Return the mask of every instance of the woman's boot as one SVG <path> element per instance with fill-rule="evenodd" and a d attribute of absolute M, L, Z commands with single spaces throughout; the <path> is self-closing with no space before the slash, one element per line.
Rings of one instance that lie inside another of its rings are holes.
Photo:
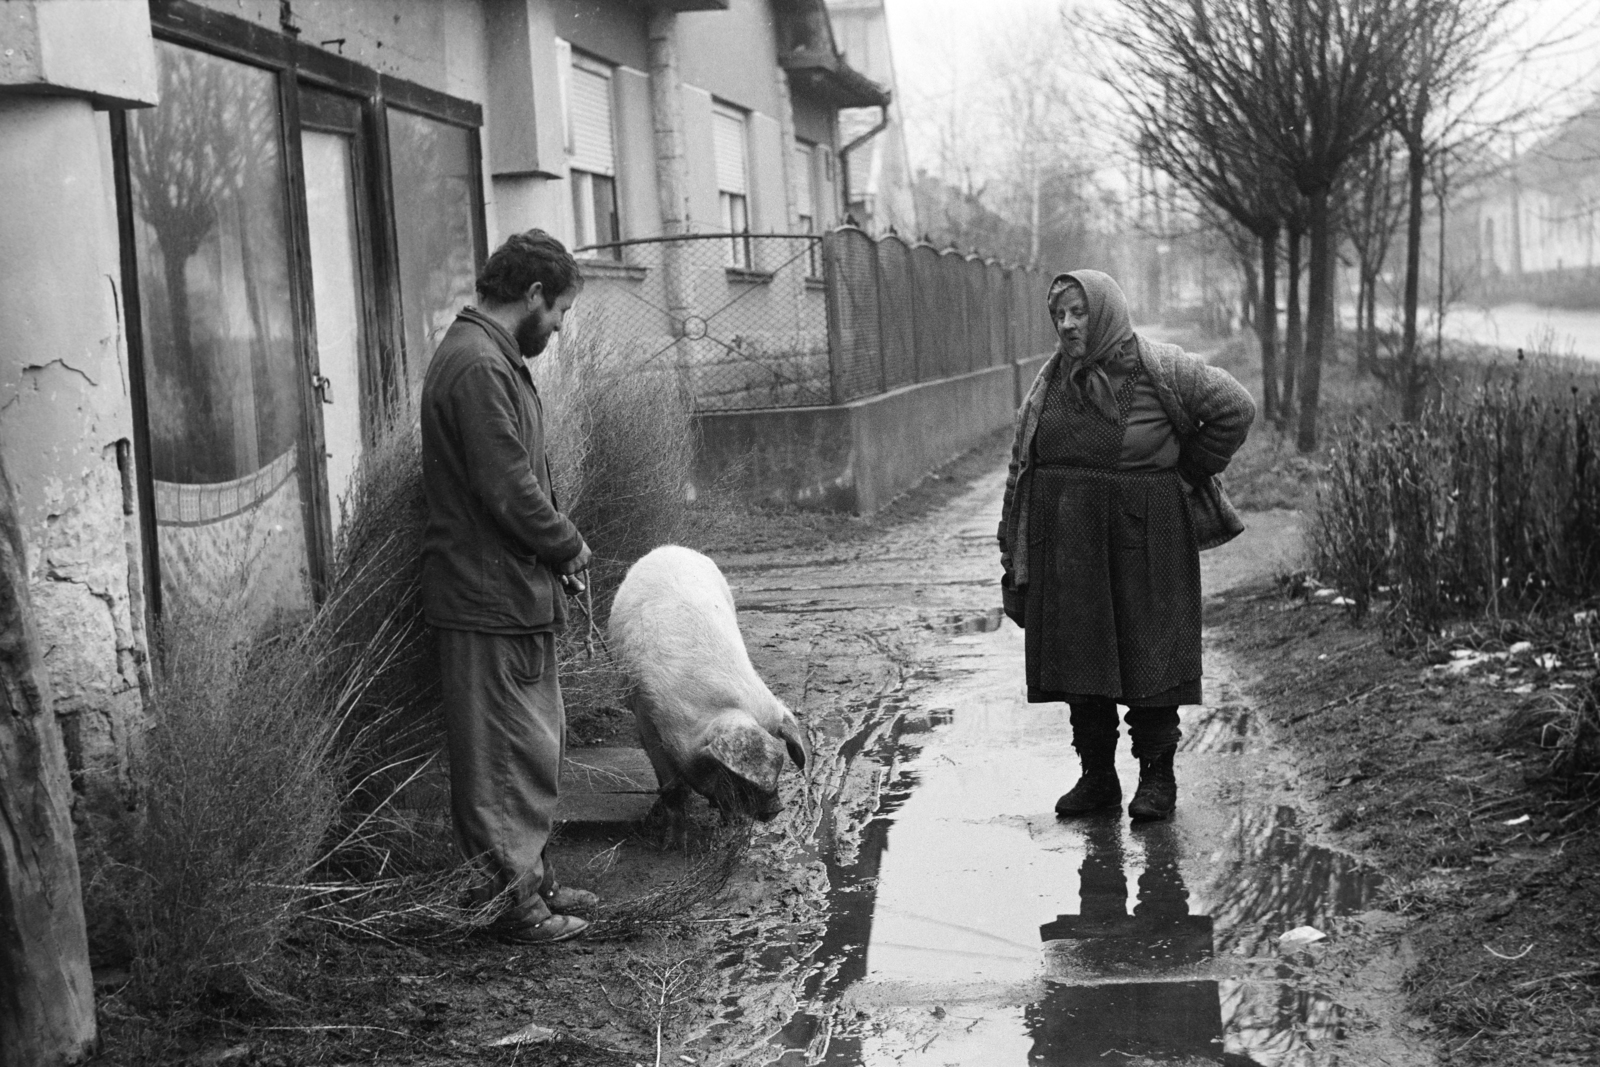
<path fill-rule="evenodd" d="M 1077 751 L 1083 768 L 1081 777 L 1071 790 L 1058 799 L 1054 809 L 1059 817 L 1073 817 L 1121 807 L 1122 794 L 1114 763 L 1118 732 L 1118 722 L 1115 705 L 1107 703 L 1075 704 L 1070 705 L 1074 747 Z"/>
<path fill-rule="evenodd" d="M 1177 792 L 1173 765 L 1176 748 L 1181 737 L 1176 707 L 1130 709 L 1128 719 L 1134 754 L 1140 763 L 1140 777 L 1137 789 L 1128 809 L 1130 817 L 1135 821 L 1166 820 L 1174 812 Z"/>

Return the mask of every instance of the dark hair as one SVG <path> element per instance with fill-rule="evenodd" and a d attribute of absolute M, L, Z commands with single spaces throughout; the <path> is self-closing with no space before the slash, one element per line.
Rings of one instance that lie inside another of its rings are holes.
<path fill-rule="evenodd" d="M 583 279 L 576 260 L 561 242 L 544 230 L 535 228 L 511 236 L 491 254 L 477 277 L 476 288 L 480 297 L 487 302 L 508 303 L 521 299 L 535 282 L 540 283 L 546 305 L 550 306 L 560 296 L 570 289 L 582 289 Z"/>

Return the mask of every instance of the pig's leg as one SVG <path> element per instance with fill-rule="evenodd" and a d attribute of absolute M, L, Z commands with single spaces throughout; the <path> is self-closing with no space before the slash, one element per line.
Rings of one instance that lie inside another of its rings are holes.
<path fill-rule="evenodd" d="M 688 805 L 693 794 L 688 784 L 680 780 L 661 788 L 657 798 L 644 820 L 644 826 L 655 836 L 660 847 L 664 848 L 679 849 L 686 847 L 688 830 Z"/>

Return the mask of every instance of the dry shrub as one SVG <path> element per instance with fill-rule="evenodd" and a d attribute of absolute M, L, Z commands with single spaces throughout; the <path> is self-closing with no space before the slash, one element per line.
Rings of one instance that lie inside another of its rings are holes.
<path fill-rule="evenodd" d="M 1333 450 L 1310 532 L 1313 570 L 1353 600 L 1358 613 L 1365 612 L 1382 589 L 1391 593 L 1385 619 L 1403 635 L 1419 639 L 1453 616 L 1526 612 L 1573 604 L 1600 595 L 1600 394 L 1592 380 L 1552 390 L 1548 376 L 1510 374 L 1446 394 L 1415 423 L 1381 426 L 1361 419 L 1350 424 Z"/>
<path fill-rule="evenodd" d="M 570 707 L 596 708 L 621 704 L 624 683 L 611 664 L 599 635 L 612 597 L 627 568 L 650 549 L 681 539 L 689 519 L 688 496 L 695 443 L 690 407 L 670 366 L 644 365 L 596 331 L 578 326 L 562 334 L 558 349 L 536 360 L 534 375 L 548 414 L 547 447 L 559 503 L 583 534 L 594 555 L 591 570 L 592 595 L 576 606 L 563 650 L 562 683 Z"/>
<path fill-rule="evenodd" d="M 693 427 L 688 403 L 670 366 L 645 365 L 594 331 L 578 327 L 562 336 L 558 351 L 535 361 L 535 379 L 550 415 L 548 450 L 561 506 L 581 530 L 595 554 L 594 573 L 600 598 L 606 602 L 629 564 L 653 548 L 678 538 L 689 514 L 687 493 L 694 453 Z"/>
<path fill-rule="evenodd" d="M 358 654 L 332 654 L 327 623 L 337 614 L 326 609 L 303 624 L 264 633 L 248 630 L 247 616 L 228 605 L 204 607 L 182 602 L 171 605 L 161 626 L 152 723 L 135 758 L 138 808 L 92 874 L 89 904 L 99 930 L 117 930 L 133 973 L 129 999 L 151 1005 L 194 1006 L 211 996 L 267 989 L 277 946 L 313 890 L 307 879 L 325 857 L 347 795 L 350 755 L 348 712 L 365 700 L 364 683 L 383 674 L 396 644 L 382 628 Z"/>

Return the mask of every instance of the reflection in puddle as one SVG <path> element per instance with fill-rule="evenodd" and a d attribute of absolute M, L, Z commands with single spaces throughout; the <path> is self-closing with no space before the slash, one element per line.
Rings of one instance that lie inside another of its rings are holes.
<path fill-rule="evenodd" d="M 947 616 L 937 628 L 942 633 L 959 635 L 963 634 L 992 633 L 999 629 L 1004 619 L 1003 608 L 995 607 L 982 612 L 971 614 L 955 614 Z"/>
<path fill-rule="evenodd" d="M 1197 1057 L 1215 1061 L 1223 1051 L 1224 1023 L 1217 981 L 1153 980 L 1165 972 L 1202 964 L 1213 956 L 1211 917 L 1189 914 L 1189 895 L 1180 872 L 1176 835 L 1170 823 L 1144 828 L 1145 868 L 1139 877 L 1137 903 L 1129 915 L 1120 817 L 1097 819 L 1086 827 L 1084 859 L 1079 872 L 1079 913 L 1059 916 L 1039 929 L 1045 948 L 1050 991 L 1024 1014 L 1033 1045 L 1028 1062 L 1053 1067 L 1122 1063 L 1136 1055 L 1150 1058 Z M 1071 982 L 1130 976 L 1135 980 Z"/>
<path fill-rule="evenodd" d="M 888 699 L 845 746 L 844 758 L 872 768 L 880 789 L 875 807 L 827 814 L 817 840 L 830 882 L 828 926 L 799 991 L 801 1007 L 773 1039 L 773 1064 L 848 1067 L 885 1064 L 1038 1065 L 1042 1067 L 1184 1061 L 1267 1067 L 1334 1067 L 1346 1014 L 1317 975 L 1315 952 L 1281 956 L 1276 938 L 1297 925 L 1336 929 L 1335 917 L 1367 909 L 1379 879 L 1351 858 L 1306 843 L 1292 808 L 1244 800 L 1188 810 L 1179 821 L 1131 828 L 1120 815 L 1065 823 L 1032 810 L 1031 792 L 1071 760 L 1058 710 L 958 696 L 954 706 L 916 712 L 900 697 Z M 1248 707 L 1223 705 L 1186 720 L 1187 751 L 1224 776 L 1255 757 L 1261 744 Z M 783 955 L 743 960 L 748 976 L 785 966 Z M 1013 926 L 1043 921 L 1036 949 L 1021 943 Z"/>

